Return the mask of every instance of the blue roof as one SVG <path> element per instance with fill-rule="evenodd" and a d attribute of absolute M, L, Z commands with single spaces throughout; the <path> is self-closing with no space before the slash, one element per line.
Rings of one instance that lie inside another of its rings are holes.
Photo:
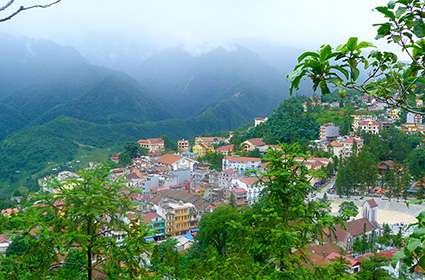
<path fill-rule="evenodd" d="M 143 239 L 147 242 L 154 242 L 155 241 L 153 237 L 146 237 Z"/>
<path fill-rule="evenodd" d="M 199 228 L 194 228 L 190 230 L 193 232 L 198 232 L 199 230 Z"/>
<path fill-rule="evenodd" d="M 189 240 L 193 240 L 193 235 L 192 237 L 191 233 L 186 233 L 184 236 L 185 238 Z"/>

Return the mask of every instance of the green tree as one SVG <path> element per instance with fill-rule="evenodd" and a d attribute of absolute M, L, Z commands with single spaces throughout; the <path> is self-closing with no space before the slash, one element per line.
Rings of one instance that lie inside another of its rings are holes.
<path fill-rule="evenodd" d="M 411 174 L 412 174 L 415 179 L 420 179 L 424 177 L 425 177 L 425 147 L 422 146 L 415 149 L 410 152 L 406 160 L 408 166 Z"/>
<path fill-rule="evenodd" d="M 361 268 L 360 272 L 356 275 L 356 279 L 361 280 L 386 280 L 397 279 L 393 277 L 382 267 L 388 265 L 388 261 L 382 258 L 378 257 L 371 257 L 361 262 Z"/>
<path fill-rule="evenodd" d="M 334 48 L 327 44 L 321 46 L 318 52 L 310 51 L 303 53 L 298 59 L 298 64 L 288 76 L 291 82 L 291 92 L 299 89 L 300 81 L 307 76 L 312 82 L 314 91 L 319 88 L 322 94 L 326 95 L 330 93 L 330 87 L 340 88 L 340 93 L 343 97 L 347 94 L 347 90 L 354 90 L 374 97 L 387 103 L 391 106 L 400 107 L 408 111 L 420 114 L 425 114 L 424 108 L 416 106 L 415 98 L 418 93 L 423 98 L 425 83 L 425 26 L 423 12 L 425 5 L 423 0 L 399 0 L 390 2 L 385 6 L 379 6 L 375 9 L 385 17 L 386 22 L 377 24 L 377 39 L 384 39 L 389 43 L 396 45 L 408 57 L 407 61 L 400 61 L 395 53 L 370 49 L 375 47 L 370 43 L 361 41 L 354 37 L 350 38 L 345 44 Z M 359 79 L 361 70 L 364 70 L 364 78 Z"/>
<path fill-rule="evenodd" d="M 356 217 L 358 214 L 358 208 L 353 201 L 344 201 L 340 204 L 339 209 L 339 213 L 342 218 L 346 221 L 350 219 L 352 217 Z"/>
<path fill-rule="evenodd" d="M 179 275 L 179 268 L 181 260 L 176 248 L 177 242 L 175 239 L 171 238 L 162 242 L 154 247 L 150 261 L 152 266 L 153 271 L 157 272 L 160 275 L 173 278 L 173 279 L 177 279 Z"/>
<path fill-rule="evenodd" d="M 22 208 L 19 214 L 12 216 L 7 222 L 7 228 L 12 231 L 14 235 L 21 236 L 21 244 L 30 244 L 30 250 L 25 250 L 26 246 L 19 246 L 24 250 L 14 250 L 14 254 L 2 259 L 1 263 L 10 264 L 0 271 L 0 276 L 7 275 L 19 268 L 25 273 L 35 278 L 46 278 L 50 275 L 57 273 L 57 265 L 60 261 L 59 255 L 69 256 L 68 260 L 75 257 L 75 248 L 79 248 L 80 252 L 85 256 L 85 265 L 80 267 L 81 271 L 86 271 L 86 279 L 92 279 L 93 270 L 101 271 L 109 277 L 132 279 L 139 277 L 145 273 L 144 267 L 139 265 L 144 261 L 142 254 L 148 252 L 150 248 L 143 238 L 149 234 L 146 227 L 133 220 L 126 220 L 128 212 L 136 210 L 137 206 L 131 201 L 130 196 L 132 192 L 121 179 L 111 179 L 108 165 L 101 165 L 94 168 L 84 169 L 78 173 L 79 177 L 59 182 L 53 180 L 49 186 L 51 192 L 34 194 L 29 197 L 27 201 L 22 203 Z M 25 252 L 17 255 L 21 251 Z"/>
<path fill-rule="evenodd" d="M 120 155 L 120 164 L 124 166 L 131 164 L 131 163 L 134 158 L 147 155 L 148 151 L 147 149 L 141 147 L 138 143 L 130 142 L 125 145 L 124 150 Z"/>

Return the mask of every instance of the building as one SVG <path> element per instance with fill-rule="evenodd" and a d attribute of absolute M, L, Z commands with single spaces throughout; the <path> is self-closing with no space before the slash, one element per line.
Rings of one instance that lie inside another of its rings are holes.
<path fill-rule="evenodd" d="M 422 115 L 418 114 L 413 114 L 415 113 L 408 112 L 406 116 L 406 123 L 409 124 L 422 124 L 423 120 Z"/>
<path fill-rule="evenodd" d="M 366 218 L 372 223 L 376 225 L 378 224 L 377 219 L 377 215 L 378 205 L 374 199 L 370 199 L 365 202 L 364 203 L 362 207 L 362 216 Z"/>
<path fill-rule="evenodd" d="M 400 119 L 400 109 L 398 108 L 392 108 L 388 110 L 387 114 L 389 118 L 395 121 Z"/>
<path fill-rule="evenodd" d="M 242 173 L 251 170 L 257 170 L 261 168 L 261 158 L 251 157 L 229 156 L 227 156 L 223 158 L 222 165 L 222 169 L 225 170 L 232 169 L 240 173 Z"/>
<path fill-rule="evenodd" d="M 401 124 L 400 128 L 403 132 L 408 134 L 423 133 L 425 132 L 425 125 L 419 124 L 405 123 L 407 124 Z"/>
<path fill-rule="evenodd" d="M 223 137 L 211 136 L 207 137 L 203 137 L 199 136 L 201 137 L 195 137 L 195 145 L 198 145 L 203 144 L 209 146 L 217 145 L 221 143 L 225 142 L 225 138 Z"/>
<path fill-rule="evenodd" d="M 143 148 L 147 149 L 150 154 L 159 154 L 165 151 L 165 143 L 163 139 L 161 138 L 150 138 L 146 139 L 142 139 L 138 141 L 138 144 Z"/>
<path fill-rule="evenodd" d="M 327 123 L 325 124 L 320 126 L 320 130 L 319 139 L 322 140 L 332 140 L 336 139 L 339 135 L 339 127 L 337 126 L 333 123 Z"/>
<path fill-rule="evenodd" d="M 225 156 L 230 155 L 233 153 L 234 149 L 234 145 L 232 144 L 228 145 L 227 145 L 216 148 L 215 151 L 218 153 L 225 155 Z"/>
<path fill-rule="evenodd" d="M 264 123 L 269 119 L 266 117 L 256 117 L 254 120 L 254 125 L 255 127 Z"/>
<path fill-rule="evenodd" d="M 184 234 L 190 232 L 191 229 L 197 227 L 197 214 L 195 206 L 191 203 L 186 203 L 181 201 L 169 200 L 165 200 L 160 203 L 160 205 L 156 205 L 156 208 L 158 215 L 165 219 L 165 236 L 175 236 Z"/>
<path fill-rule="evenodd" d="M 356 144 L 357 148 L 357 152 L 361 150 L 363 146 L 363 139 L 359 137 L 349 137 L 345 136 L 347 137 L 341 137 L 329 143 L 328 150 L 328 152 L 332 153 L 335 156 L 339 158 L 345 158 L 350 157 L 353 153 L 354 148 L 354 144 Z"/>
<path fill-rule="evenodd" d="M 231 194 L 233 195 L 235 206 L 244 206 L 248 204 L 247 197 L 247 192 L 245 189 L 236 187 L 232 189 Z"/>
<path fill-rule="evenodd" d="M 5 254 L 7 249 L 12 242 L 8 237 L 6 234 L 0 234 L 0 254 Z"/>
<path fill-rule="evenodd" d="M 260 138 L 252 138 L 245 141 L 241 144 L 241 149 L 246 152 L 257 150 L 261 152 L 261 153 L 265 153 L 267 151 L 268 147 L 268 145 Z"/>
<path fill-rule="evenodd" d="M 358 128 L 359 130 L 370 134 L 379 134 L 380 129 L 381 125 L 379 121 L 371 119 L 363 119 L 365 120 L 360 120 L 358 126 L 359 124 Z"/>
<path fill-rule="evenodd" d="M 193 153 L 195 153 L 197 157 L 203 157 L 209 153 L 211 153 L 215 151 L 214 147 L 212 145 L 208 145 L 203 143 L 198 143 L 200 144 L 195 144 L 192 148 Z"/>
<path fill-rule="evenodd" d="M 161 156 L 155 161 L 161 165 L 168 167 L 169 169 L 173 171 L 180 170 L 193 170 L 195 166 L 197 163 L 196 161 L 188 158 L 181 157 L 180 155 L 174 154 L 165 154 Z"/>
<path fill-rule="evenodd" d="M 261 192 L 263 188 L 259 183 L 258 185 L 258 178 L 254 177 L 242 177 L 232 180 L 232 185 L 240 189 L 240 188 L 245 190 L 246 192 L 246 199 L 249 205 L 251 205 L 256 202 L 261 193 Z"/>
<path fill-rule="evenodd" d="M 371 115 L 353 115 L 351 116 L 353 121 L 352 123 L 352 127 L 353 131 L 358 131 L 360 128 L 360 121 L 369 119 L 373 119 L 375 118 Z"/>
<path fill-rule="evenodd" d="M 144 224 L 148 225 L 153 231 L 154 232 L 152 236 L 150 236 L 156 240 L 165 238 L 165 220 L 155 212 L 149 212 L 144 214 L 143 213 L 143 218 Z"/>
<path fill-rule="evenodd" d="M 191 151 L 190 150 L 190 145 L 188 140 L 182 139 L 177 141 L 177 146 L 178 152 L 182 153 L 187 152 Z"/>

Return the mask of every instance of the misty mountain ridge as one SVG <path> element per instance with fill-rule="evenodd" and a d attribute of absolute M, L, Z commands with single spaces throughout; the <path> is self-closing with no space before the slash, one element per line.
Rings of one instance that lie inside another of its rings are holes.
<path fill-rule="evenodd" d="M 5 35 L 0 35 L 5 41 L 0 46 L 0 52 L 7 56 L 0 66 L 0 155 L 7 159 L 0 168 L 0 194 L 2 185 L 13 186 L 51 166 L 52 162 L 59 164 L 75 158 L 83 147 L 104 148 L 141 138 L 166 135 L 173 140 L 233 129 L 252 121 L 257 115 L 268 115 L 288 94 L 288 84 L 283 75 L 258 54 L 247 48 L 240 46 L 229 48 L 218 47 L 197 55 L 191 54 L 179 47 L 158 52 L 142 62 L 131 75 L 91 64 L 74 49 L 43 40 L 35 40 Z"/>

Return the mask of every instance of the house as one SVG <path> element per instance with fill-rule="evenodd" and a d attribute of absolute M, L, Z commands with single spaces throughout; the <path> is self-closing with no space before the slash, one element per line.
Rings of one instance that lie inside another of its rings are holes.
<path fill-rule="evenodd" d="M 310 170 L 317 170 L 325 167 L 330 163 L 330 159 L 326 158 L 322 158 L 316 157 L 308 159 L 298 157 L 294 159 L 296 160 L 295 161 L 300 163 L 307 167 Z"/>
<path fill-rule="evenodd" d="M 402 132 L 409 134 L 424 133 L 425 131 L 425 125 L 420 124 L 404 123 L 406 124 L 401 124 L 400 128 Z"/>
<path fill-rule="evenodd" d="M 151 237 L 156 240 L 164 238 L 165 234 L 165 223 L 164 219 L 155 212 L 150 212 L 143 214 L 143 218 L 144 224 L 148 225 L 154 232 L 153 236 Z"/>
<path fill-rule="evenodd" d="M 181 157 L 180 155 L 174 154 L 165 154 L 161 156 L 155 161 L 158 163 L 169 168 L 169 169 L 174 171 L 179 170 L 193 170 L 195 165 L 197 162 L 194 160 L 187 158 Z"/>
<path fill-rule="evenodd" d="M 327 123 L 320 126 L 319 140 L 326 140 L 331 141 L 329 140 L 334 140 L 339 136 L 339 127 L 337 126 L 333 123 Z"/>
<path fill-rule="evenodd" d="M 143 148 L 147 149 L 150 154 L 159 154 L 165 151 L 165 143 L 163 139 L 161 138 L 150 138 L 146 139 L 142 139 L 138 141 L 138 144 Z"/>
<path fill-rule="evenodd" d="M 195 137 L 195 145 L 206 144 L 204 145 L 210 146 L 217 145 L 221 143 L 225 142 L 225 138 L 223 137 L 212 136 L 210 137 L 204 137 L 198 136 L 200 137 Z"/>
<path fill-rule="evenodd" d="M 178 252 L 182 252 L 188 249 L 193 245 L 194 241 L 194 239 L 191 233 L 185 233 L 187 234 L 176 236 L 173 238 L 177 241 L 176 248 Z"/>
<path fill-rule="evenodd" d="M 119 163 L 120 159 L 120 155 L 118 154 L 113 154 L 110 159 L 111 161 L 115 163 Z"/>
<path fill-rule="evenodd" d="M 342 260 L 346 263 L 347 267 L 349 273 L 356 273 L 360 271 L 360 261 L 353 258 L 347 255 L 342 248 L 330 242 L 319 245 L 312 245 L 305 249 L 304 255 L 307 257 L 309 262 L 305 264 L 308 268 L 312 264 L 316 266 L 327 266 L 332 262 L 338 260 Z"/>
<path fill-rule="evenodd" d="M 266 117 L 256 117 L 254 120 L 254 127 L 255 127 L 266 122 L 269 119 Z"/>
<path fill-rule="evenodd" d="M 10 245 L 12 242 L 8 237 L 6 234 L 0 234 L 0 254 L 5 254 L 7 249 Z"/>
<path fill-rule="evenodd" d="M 239 177 L 241 178 L 233 179 L 232 181 L 232 185 L 238 188 L 243 188 L 246 192 L 246 201 L 247 199 L 249 205 L 251 205 L 255 203 L 260 195 L 263 188 L 259 183 L 258 185 L 258 178 L 256 177 Z"/>
<path fill-rule="evenodd" d="M 346 136 L 344 137 L 340 137 L 336 140 L 333 141 L 329 143 L 328 150 L 331 153 L 335 156 L 339 158 L 345 158 L 349 157 L 353 154 L 354 146 L 355 144 L 356 146 L 357 151 L 361 150 L 363 146 L 363 139 L 360 137 L 352 137 Z"/>
<path fill-rule="evenodd" d="M 227 145 L 216 148 L 215 151 L 218 153 L 225 155 L 225 156 L 230 155 L 233 153 L 234 149 L 234 145 L 232 144 L 228 145 Z"/>
<path fill-rule="evenodd" d="M 232 189 L 231 194 L 233 195 L 235 204 L 237 204 L 234 206 L 243 206 L 247 205 L 248 201 L 247 200 L 247 192 L 245 189 L 236 187 Z"/>
<path fill-rule="evenodd" d="M 381 124 L 379 121 L 372 119 L 365 119 L 360 121 L 359 120 L 358 129 L 361 131 L 371 134 L 379 134 Z"/>
<path fill-rule="evenodd" d="M 177 141 L 177 148 L 179 153 L 189 152 L 190 150 L 190 145 L 188 140 L 182 139 Z"/>
<path fill-rule="evenodd" d="M 203 157 L 210 153 L 214 152 L 215 149 L 214 148 L 212 145 L 208 145 L 201 142 L 202 143 L 196 144 L 192 147 L 193 154 L 194 152 L 197 156 L 198 157 Z"/>
<path fill-rule="evenodd" d="M 246 152 L 253 151 L 257 149 L 258 150 L 262 153 L 264 153 L 267 151 L 268 147 L 268 145 L 260 138 L 252 138 L 245 141 L 241 144 L 241 149 Z"/>
<path fill-rule="evenodd" d="M 409 112 L 408 112 L 406 116 L 406 123 L 411 124 L 422 124 L 423 120 L 422 115 Z"/>
<path fill-rule="evenodd" d="M 373 119 L 374 119 L 374 116 L 370 115 L 351 115 L 353 121 L 352 123 L 352 127 L 353 131 L 358 131 L 360 127 L 360 121 L 364 120 Z"/>
<path fill-rule="evenodd" d="M 261 168 L 261 159 L 256 157 L 251 157 L 231 156 L 227 156 L 223 158 L 222 163 L 222 169 L 225 170 L 232 169 L 240 173 L 243 173 L 250 170 L 257 170 Z"/>
<path fill-rule="evenodd" d="M 155 205 L 156 212 L 165 220 L 165 236 L 175 236 L 187 233 L 193 228 L 197 227 L 197 214 L 195 206 L 191 203 L 187 203 L 180 201 L 166 199 L 161 201 L 159 205 Z"/>

